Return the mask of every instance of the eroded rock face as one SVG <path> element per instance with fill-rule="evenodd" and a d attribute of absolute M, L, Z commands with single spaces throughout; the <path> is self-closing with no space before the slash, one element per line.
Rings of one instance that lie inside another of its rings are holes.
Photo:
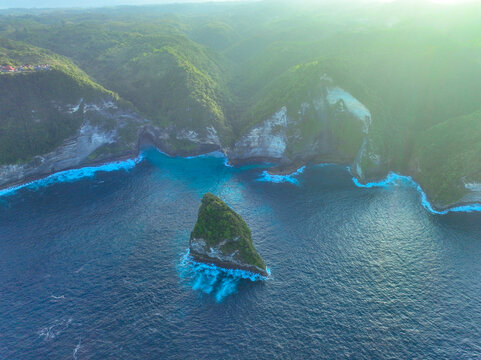
<path fill-rule="evenodd" d="M 230 160 L 253 161 L 263 159 L 287 165 L 310 160 L 320 160 L 316 156 L 333 161 L 344 162 L 350 158 L 344 154 L 339 155 L 343 145 L 338 143 L 343 131 L 335 131 L 341 122 L 351 119 L 358 123 L 359 131 L 364 136 L 368 131 L 371 120 L 369 110 L 349 93 L 321 79 L 323 90 L 312 98 L 304 100 L 295 111 L 289 112 L 286 106 L 282 107 L 269 118 L 255 126 L 237 140 L 232 147 L 223 150 L 221 138 L 215 127 L 211 125 L 204 128 L 177 128 L 173 125 L 166 128 L 158 127 L 131 110 L 120 109 L 116 102 L 110 99 L 105 99 L 90 103 L 81 99 L 75 104 L 53 104 L 58 111 L 71 115 L 82 111 L 84 120 L 76 135 L 67 139 L 55 151 L 37 156 L 28 163 L 0 166 L 0 187 L 6 186 L 59 171 L 103 161 L 115 160 L 121 157 L 137 155 L 139 143 L 151 144 L 168 154 L 174 156 L 192 156 L 219 150 L 224 151 Z M 369 143 L 365 140 L 359 150 L 359 155 L 355 161 L 362 177 L 361 161 L 369 149 Z"/>
<path fill-rule="evenodd" d="M 0 166 L 0 187 L 18 183 L 34 178 L 46 176 L 52 173 L 93 163 L 97 160 L 91 155 L 102 146 L 122 142 L 122 146 L 118 147 L 115 156 L 135 154 L 137 145 L 136 135 L 134 141 L 128 142 L 119 135 L 119 130 L 129 123 L 136 122 L 141 123 L 143 119 L 128 111 L 119 109 L 112 101 L 101 101 L 95 104 L 83 104 L 83 111 L 85 120 L 74 136 L 67 139 L 58 148 L 51 152 L 36 156 L 28 163 L 6 165 Z M 80 104 L 62 107 L 63 111 L 70 113 L 79 111 Z"/>
<path fill-rule="evenodd" d="M 205 128 L 204 134 L 199 134 L 197 131 L 185 128 L 175 133 L 175 138 L 178 140 L 186 140 L 195 144 L 213 145 L 214 146 L 220 147 L 221 143 L 217 132 L 213 126 L 210 126 Z"/>
<path fill-rule="evenodd" d="M 84 120 L 78 129 L 75 135 L 64 140 L 62 144 L 53 151 L 38 155 L 26 163 L 16 164 L 0 165 L 0 188 L 3 188 L 46 176 L 63 170 L 116 160 L 127 157 L 136 157 L 139 150 L 139 145 L 143 143 L 152 144 L 170 155 L 177 156 L 188 156 L 201 154 L 221 149 L 219 134 L 213 126 L 206 127 L 203 131 L 196 131 L 189 129 L 162 128 L 152 125 L 150 121 L 142 117 L 133 110 L 119 107 L 116 102 L 109 99 L 100 99 L 94 103 L 89 103 L 80 98 L 77 104 L 66 104 L 58 103 L 52 104 L 59 112 L 67 115 L 82 114 Z M 31 113 L 36 113 L 34 108 Z"/>
<path fill-rule="evenodd" d="M 326 99 L 330 105 L 342 104 L 345 108 L 345 109 L 351 113 L 363 123 L 363 131 L 366 135 L 368 133 L 371 122 L 372 117 L 370 111 L 361 102 L 348 92 L 341 88 L 337 86 L 333 87 L 328 87 Z"/>
<path fill-rule="evenodd" d="M 25 164 L 17 165 L 6 165 L 0 167 L 0 186 L 4 184 L 14 183 L 26 178 L 33 177 L 79 166 L 88 156 L 102 145 L 113 143 L 115 136 L 115 131 L 107 132 L 89 124 L 84 124 L 79 130 L 77 136 L 66 140 L 63 145 L 58 148 L 53 152 L 40 156 L 35 157 L 33 160 Z"/>
<path fill-rule="evenodd" d="M 283 107 L 270 118 L 250 130 L 247 134 L 243 136 L 237 141 L 232 149 L 228 153 L 228 157 L 233 160 L 255 158 L 261 158 L 282 159 L 285 155 L 287 144 L 287 136 L 286 132 L 288 121 L 287 112 L 287 108 Z"/>
<path fill-rule="evenodd" d="M 360 161 L 369 149 L 368 134 L 372 119 L 370 111 L 359 100 L 343 89 L 321 79 L 320 91 L 314 92 L 311 98 L 307 98 L 294 109 L 288 109 L 285 105 L 269 118 L 252 128 L 244 135 L 227 151 L 227 155 L 231 161 L 254 159 L 264 159 L 287 164 L 293 162 L 297 163 L 310 160 L 322 160 L 347 163 L 357 162 L 360 170 Z"/>
<path fill-rule="evenodd" d="M 265 264 L 253 245 L 251 233 L 245 221 L 219 198 L 212 194 L 208 193 L 204 195 L 199 211 L 197 222 L 191 234 L 189 245 L 190 253 L 194 260 L 201 262 L 213 264 L 223 268 L 246 270 L 264 276 L 268 276 Z"/>
<path fill-rule="evenodd" d="M 460 202 L 463 203 L 481 203 L 481 183 L 477 182 L 473 182 L 467 181 L 469 182 L 463 182 L 463 184 L 466 190 L 468 190 L 468 193 L 462 198 Z"/>
<path fill-rule="evenodd" d="M 376 182 L 385 177 L 390 170 L 390 160 L 380 147 L 380 142 L 371 130 L 372 116 L 368 108 L 351 94 L 333 83 L 332 79 L 321 77 L 319 87 L 292 109 L 284 105 L 271 116 L 253 127 L 230 147 L 223 149 L 223 130 L 217 131 L 213 125 L 194 128 L 179 128 L 174 125 L 163 128 L 142 117 L 130 108 L 120 107 L 117 102 L 109 98 L 86 101 L 80 97 L 72 103 L 65 103 L 55 100 L 48 103 L 67 119 L 82 118 L 75 135 L 68 138 L 53 151 L 35 156 L 29 162 L 4 165 L 0 165 L 0 189 L 69 169 L 113 161 L 128 157 L 132 158 L 138 155 L 139 145 L 153 145 L 171 156 L 194 156 L 220 150 L 234 163 L 239 162 L 269 161 L 280 165 L 270 170 L 274 174 L 286 174 L 308 163 L 330 162 L 349 165 L 351 172 L 361 183 Z M 451 187 L 462 194 L 458 198 L 442 202 L 433 197 L 432 203 L 436 208 L 443 209 L 457 205 L 481 202 L 481 187 L 478 177 L 468 179 L 461 173 Z M 417 158 L 412 158 L 406 173 L 423 186 L 424 169 Z M 32 121 L 38 123 L 48 120 L 37 108 L 31 107 Z M 236 262 L 235 257 L 208 251 L 204 256 L 217 256 L 218 260 Z M 434 190 L 426 188 L 428 195 Z"/>
<path fill-rule="evenodd" d="M 148 123 L 140 129 L 139 142 L 151 144 L 170 156 L 195 156 L 221 150 L 221 142 L 218 134 L 213 126 L 206 127 L 202 132 L 196 130 L 184 128 L 179 130 L 173 127 L 161 128 Z"/>

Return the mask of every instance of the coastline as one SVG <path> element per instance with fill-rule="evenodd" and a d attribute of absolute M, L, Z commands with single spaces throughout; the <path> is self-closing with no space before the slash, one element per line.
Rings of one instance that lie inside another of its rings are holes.
<path fill-rule="evenodd" d="M 13 182 L 6 185 L 0 186 L 0 196 L 3 196 L 6 192 L 14 191 L 27 186 L 36 182 L 41 181 L 50 177 L 54 175 L 59 174 L 66 172 L 75 170 L 79 170 L 89 168 L 97 168 L 105 166 L 112 164 L 123 162 L 134 161 L 141 155 L 141 152 L 133 153 L 135 152 L 129 152 L 131 153 L 126 153 L 116 156 L 109 157 L 94 161 L 88 161 L 77 166 L 70 167 L 57 171 L 52 171 L 47 173 L 30 176 L 19 181 Z"/>
<path fill-rule="evenodd" d="M 247 270 L 222 267 L 209 262 L 198 262 L 191 254 L 190 248 L 187 248 L 176 267 L 180 278 L 184 281 L 186 285 L 194 290 L 198 290 L 204 293 L 213 295 L 217 303 L 222 302 L 224 298 L 236 292 L 240 280 L 249 280 L 253 282 L 267 281 L 271 279 L 271 273 L 268 267 L 266 269 L 267 277 Z"/>
<path fill-rule="evenodd" d="M 188 248 L 188 255 L 192 261 L 203 264 L 209 266 L 214 266 L 221 269 L 226 270 L 241 271 L 249 273 L 255 276 L 260 277 L 258 280 L 264 280 L 269 277 L 269 273 L 267 269 L 267 271 L 261 271 L 253 266 L 249 266 L 235 265 L 231 263 L 208 257 L 206 257 L 196 253 L 194 253 Z"/>
<path fill-rule="evenodd" d="M 298 169 L 288 174 L 272 174 L 270 170 L 266 170 L 261 173 L 260 177 L 257 178 L 257 182 L 258 181 L 277 183 L 283 183 L 288 182 L 299 186 L 299 182 L 295 176 L 302 174 L 306 168 L 306 164 Z"/>
<path fill-rule="evenodd" d="M 289 182 L 298 186 L 298 181 L 293 177 L 304 172 L 305 169 L 314 166 L 324 165 L 326 163 L 315 163 L 297 161 L 287 165 L 279 165 L 273 162 L 280 159 L 265 158 L 229 159 L 221 148 L 194 151 L 190 154 L 171 154 L 163 150 L 154 144 L 148 142 L 138 144 L 136 151 L 92 161 L 88 161 L 77 166 L 66 168 L 62 170 L 34 176 L 0 187 L 0 197 L 13 194 L 18 190 L 31 186 L 35 186 L 43 182 L 45 186 L 56 182 L 69 181 L 74 181 L 78 179 L 92 176 L 99 171 L 108 171 L 127 170 L 132 168 L 143 160 L 143 151 L 149 148 L 153 148 L 165 155 L 171 157 L 178 157 L 187 159 L 205 156 L 225 157 L 225 167 L 237 167 L 261 163 L 267 166 L 274 165 L 273 167 L 263 171 L 257 180 L 276 183 Z M 352 174 L 350 166 L 345 169 L 351 174 L 353 183 L 360 188 L 374 188 L 395 186 L 400 182 L 415 189 L 421 196 L 421 202 L 424 208 L 434 215 L 445 215 L 451 212 L 462 212 L 466 213 L 481 212 L 481 203 L 460 202 L 448 207 L 438 207 L 429 201 L 429 197 L 419 184 L 413 180 L 412 176 L 398 174 L 390 171 L 386 176 L 377 181 L 362 183 L 357 177 Z M 327 163 L 329 165 L 337 165 L 341 166 L 345 164 Z"/>
<path fill-rule="evenodd" d="M 481 212 L 481 204 L 477 203 L 467 203 L 461 202 L 452 206 L 448 206 L 443 208 L 437 207 L 430 201 L 428 196 L 419 183 L 416 182 L 411 176 L 398 174 L 394 172 L 389 172 L 384 179 L 373 182 L 361 183 L 357 177 L 352 174 L 350 167 L 347 167 L 348 172 L 353 175 L 352 180 L 355 185 L 360 188 L 377 188 L 382 187 L 395 186 L 400 182 L 415 189 L 421 196 L 421 202 L 424 208 L 431 213 L 438 215 L 445 215 L 451 212 L 464 212 L 468 213 L 473 212 Z"/>
<path fill-rule="evenodd" d="M 142 154 L 140 154 L 134 158 L 125 156 L 105 162 L 96 162 L 88 163 L 74 167 L 67 168 L 63 170 L 49 173 L 50 174 L 34 176 L 6 187 L 0 188 L 0 197 L 13 194 L 20 189 L 41 185 L 47 186 L 51 184 L 61 182 L 74 181 L 79 179 L 93 176 L 97 172 L 101 171 L 108 172 L 120 170 L 128 170 L 134 167 L 143 160 Z"/>

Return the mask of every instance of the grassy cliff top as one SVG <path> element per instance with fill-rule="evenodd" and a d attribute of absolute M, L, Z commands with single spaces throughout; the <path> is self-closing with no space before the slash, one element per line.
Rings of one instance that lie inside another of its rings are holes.
<path fill-rule="evenodd" d="M 481 178 L 481 163 L 478 158 L 481 153 L 481 144 L 479 140 L 481 132 L 481 110 L 470 114 L 450 119 L 427 130 L 419 135 L 419 139 L 413 151 L 412 167 L 420 166 L 423 170 L 418 176 L 420 182 L 424 189 L 428 191 L 431 200 L 438 204 L 453 204 L 469 192 L 462 182 L 479 182 Z M 460 174 L 464 174 L 463 181 L 460 181 Z"/>
<path fill-rule="evenodd" d="M 62 76 L 71 80 L 77 86 L 84 90 L 88 90 L 89 95 L 93 98 L 100 96 L 109 97 L 118 100 L 118 96 L 113 92 L 106 89 L 94 81 L 82 70 L 67 58 L 45 49 L 40 48 L 21 42 L 5 39 L 0 37 L 0 65 L 6 64 L 13 66 L 18 66 L 28 64 L 36 65 L 39 64 L 48 64 L 50 67 L 50 74 L 55 74 L 52 76 Z M 30 75 L 27 73 L 18 73 L 8 74 L 3 75 L 11 76 L 26 75 Z"/>
<path fill-rule="evenodd" d="M 251 231 L 241 216 L 234 211 L 218 197 L 210 193 L 206 193 L 203 198 L 198 214 L 198 219 L 190 238 L 203 238 L 209 246 L 217 246 L 224 242 L 219 249 L 225 253 L 232 253 L 237 250 L 242 260 L 248 264 L 257 266 L 266 270 L 265 264 L 253 245 Z"/>
<path fill-rule="evenodd" d="M 8 64 L 12 66 L 46 64 L 50 65 L 50 70 L 32 71 L 26 71 L 11 73 L 0 73 L 0 164 L 23 163 L 29 161 L 35 156 L 52 151 L 62 144 L 64 140 L 76 134 L 84 120 L 84 116 L 80 103 L 85 102 L 98 102 L 109 99 L 118 100 L 118 96 L 95 82 L 85 73 L 69 60 L 62 56 L 24 43 L 7 40 L 0 38 L 0 64 Z"/>
<path fill-rule="evenodd" d="M 307 3 L 260 1 L 231 4 L 198 4 L 59 11 L 16 11 L 0 12 L 0 64 L 48 63 L 89 90 L 107 88 L 117 93 L 154 125 L 167 129 L 173 134 L 188 129 L 206 137 L 211 126 L 216 129 L 223 147 L 232 146 L 245 133 L 271 116 L 285 105 L 290 118 L 302 120 L 301 139 L 308 145 L 321 127 L 318 113 L 312 112 L 302 118 L 298 116 L 300 104 L 313 102 L 323 90 L 320 78 L 325 74 L 333 79 L 333 85 L 343 88 L 367 107 L 372 115 L 368 138 L 369 149 L 361 160 L 364 177 L 369 180 L 392 171 L 409 175 L 418 162 L 427 166 L 418 170 L 430 179 L 416 178 L 425 186 L 445 195 L 430 195 L 434 199 L 458 199 L 465 192 L 459 182 L 446 187 L 447 182 L 428 170 L 428 153 L 434 162 L 439 159 L 433 149 L 439 149 L 449 166 L 450 178 L 471 177 L 471 147 L 459 146 L 456 136 L 471 133 L 479 138 L 479 129 L 466 121 L 456 121 L 456 132 L 442 133 L 436 125 L 478 112 L 481 102 L 481 39 L 479 29 L 481 21 L 481 4 L 474 3 L 449 7 L 431 3 L 397 2 L 364 5 L 339 2 Z M 344 157 L 352 159 L 359 149 L 357 123 L 339 120 L 332 132 L 337 138 L 333 140 Z M 444 151 L 445 142 L 465 153 L 460 155 Z M 1 74 L 4 81 L 23 77 L 17 74 Z M 289 155 L 300 153 L 306 149 L 300 143 Z M 9 114 L 12 128 L 18 125 L 14 120 L 20 116 Z M 418 154 L 423 144 L 431 144 L 424 154 Z M 71 91 L 61 91 L 60 96 L 72 96 Z M 459 173 L 453 169 L 469 169 L 469 173 Z M 62 79 L 60 89 L 68 89 Z M 5 112 L 0 103 L 0 118 Z"/>

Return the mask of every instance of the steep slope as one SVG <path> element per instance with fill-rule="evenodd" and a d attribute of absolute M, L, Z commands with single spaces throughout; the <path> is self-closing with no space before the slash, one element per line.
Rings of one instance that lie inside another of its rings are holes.
<path fill-rule="evenodd" d="M 202 199 L 201 205 L 199 209 L 197 222 L 191 234 L 189 244 L 191 256 L 198 261 L 212 263 L 222 267 L 245 270 L 267 276 L 267 271 L 264 262 L 256 250 L 253 244 L 251 232 L 244 220 L 218 197 L 210 193 L 206 193 Z"/>
<path fill-rule="evenodd" d="M 420 134 L 413 152 L 410 172 L 428 193 L 431 201 L 438 207 L 452 206 L 460 203 L 481 202 L 481 162 L 479 158 L 481 151 L 481 110 L 471 114 L 451 119 L 430 128 Z"/>
<path fill-rule="evenodd" d="M 124 44 L 110 48 L 99 56 L 95 61 L 94 76 L 135 104 L 137 108 L 147 115 L 155 122 L 161 125 L 166 126 L 174 124 L 177 128 L 187 127 L 203 129 L 211 124 L 225 133 L 226 128 L 222 100 L 222 87 L 220 83 L 220 67 L 214 60 L 210 58 L 207 50 L 180 35 L 160 36 L 141 36 L 136 39 L 132 39 L 128 44 Z M 115 73 L 110 70 L 115 67 Z M 215 55 L 210 56 L 215 59 Z"/>
<path fill-rule="evenodd" d="M 172 155 L 193 155 L 223 148 L 233 161 L 253 161 L 260 158 L 280 163 L 280 171 L 286 171 L 309 162 L 334 162 L 350 165 L 353 174 L 363 183 L 380 180 L 391 171 L 411 176 L 420 181 L 439 208 L 469 200 L 459 181 L 447 181 L 432 171 L 427 159 L 434 156 L 434 150 L 457 141 L 472 123 L 459 121 L 460 131 L 443 136 L 435 131 L 436 126 L 476 112 L 481 102 L 481 52 L 479 32 L 481 5 L 473 3 L 455 7 L 399 2 L 384 4 L 346 4 L 337 2 L 303 5 L 265 1 L 250 4 L 163 6 L 56 12 L 33 12 L 26 16 L 0 16 L 0 34 L 50 49 L 72 59 L 100 84 L 115 91 L 135 106 L 149 124 L 139 130 L 141 140 L 151 142 Z M 54 147 L 50 139 L 39 137 L 39 141 L 26 156 L 37 153 L 36 146 Z M 452 166 L 457 179 L 473 176 L 464 167 Z M 458 147 L 463 159 L 470 159 L 478 164 L 468 148 Z M 433 143 L 431 148 L 423 148 L 424 135 Z"/>
<path fill-rule="evenodd" d="M 248 128 L 227 154 L 233 160 L 244 160 L 250 158 L 263 158 L 280 161 L 282 167 L 291 168 L 309 162 L 329 162 L 350 163 L 354 161 L 368 132 L 371 122 L 371 115 L 368 109 L 354 97 L 342 88 L 324 72 L 329 68 L 324 63 L 318 61 L 296 66 L 285 73 L 265 88 L 261 97 L 252 107 L 252 111 L 243 119 Z M 257 119 L 266 119 L 259 123 Z"/>
<path fill-rule="evenodd" d="M 182 136 L 182 132 L 194 131 L 201 140 L 206 137 L 213 131 L 206 129 L 212 127 L 221 139 L 231 137 L 230 128 L 226 120 L 225 109 L 231 100 L 226 84 L 226 75 L 229 71 L 227 62 L 217 53 L 189 39 L 177 28 L 181 26 L 174 21 L 166 21 L 159 24 L 134 24 L 94 22 L 85 27 L 84 23 L 67 25 L 41 26 L 34 32 L 16 32 L 14 37 L 52 50 L 75 60 L 90 75 L 107 88 L 111 89 L 130 102 L 155 125 L 170 131 L 170 147 L 182 150 L 188 150 L 195 146 Z"/>
<path fill-rule="evenodd" d="M 0 166 L 0 186 L 20 181 L 113 156 L 124 154 L 133 155 L 137 146 L 137 129 L 143 121 L 131 111 L 131 109 L 120 101 L 117 95 L 95 83 L 84 73 L 65 58 L 28 45 L 2 40 L 0 50 L 1 61 L 14 65 L 29 64 L 48 64 L 49 68 L 45 70 L 27 70 L 19 72 L 0 74 Z"/>

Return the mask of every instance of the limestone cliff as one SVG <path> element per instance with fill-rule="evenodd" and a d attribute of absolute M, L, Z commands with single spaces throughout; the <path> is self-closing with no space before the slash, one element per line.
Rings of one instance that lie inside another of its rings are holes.
<path fill-rule="evenodd" d="M 192 156 L 219 150 L 223 151 L 232 163 L 268 161 L 279 165 L 269 171 L 275 173 L 288 173 L 306 164 L 327 162 L 349 165 L 352 173 L 361 183 L 381 180 L 391 171 L 410 176 L 422 186 L 434 207 L 441 210 L 459 205 L 480 202 L 480 169 L 476 154 L 479 112 L 464 118 L 452 119 L 420 134 L 408 167 L 399 167 L 393 161 L 393 154 L 389 154 L 381 145 L 387 142 L 379 128 L 372 130 L 377 123 L 367 106 L 324 73 L 305 94 L 292 101 L 282 100 L 278 108 L 230 142 L 222 129 L 217 130 L 214 124 L 192 126 L 173 124 L 162 127 L 141 115 L 136 109 L 108 92 L 88 83 L 77 83 L 66 73 L 59 70 L 36 74 L 1 76 L 2 109 L 6 110 L 0 119 L 0 189 L 45 176 L 58 171 L 137 156 L 140 145 L 152 144 L 171 156 Z M 451 146 L 456 149 L 463 149 L 457 159 L 458 150 L 451 152 L 447 162 L 439 154 L 444 153 L 442 147 Z M 59 83 L 69 88 L 68 96 L 52 88 Z M 443 141 L 430 141 L 454 133 L 460 133 Z M 23 105 L 12 107 L 14 101 Z"/>
<path fill-rule="evenodd" d="M 134 129 L 142 124 L 144 120 L 128 110 L 120 109 L 112 100 L 104 99 L 94 103 L 85 103 L 82 99 L 77 105 L 56 105 L 60 114 L 81 116 L 82 122 L 73 135 L 68 137 L 57 147 L 52 151 L 36 156 L 27 161 L 14 164 L 0 165 L 0 187 L 17 184 L 64 170 L 101 162 L 115 158 L 135 156 L 137 149 L 137 136 Z M 129 133 L 134 130 L 134 134 Z"/>
<path fill-rule="evenodd" d="M 290 164 L 303 165 L 309 162 L 334 162 L 351 164 L 357 161 L 359 152 L 366 147 L 368 142 L 367 137 L 372 119 L 369 111 L 362 103 L 349 93 L 341 88 L 332 84 L 332 79 L 325 76 L 319 80 L 315 91 L 298 102 L 283 106 L 271 116 L 250 129 L 236 141 L 234 145 L 227 150 L 227 155 L 231 161 L 262 159 L 278 163 L 288 169 Z"/>

